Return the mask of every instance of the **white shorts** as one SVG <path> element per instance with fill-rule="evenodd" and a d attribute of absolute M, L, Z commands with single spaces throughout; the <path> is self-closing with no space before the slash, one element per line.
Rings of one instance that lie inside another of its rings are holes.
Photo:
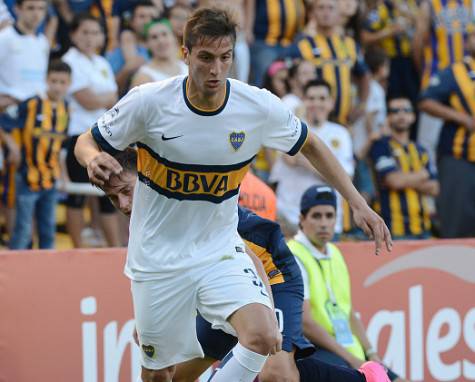
<path fill-rule="evenodd" d="M 227 256 L 218 263 L 195 268 L 181 274 L 175 274 L 165 279 L 145 281 L 132 281 L 131 286 L 136 324 L 141 350 L 142 365 L 147 369 L 158 370 L 191 359 L 204 356 L 196 334 L 196 310 L 217 329 L 221 329 L 235 336 L 235 332 L 227 320 L 231 314 L 240 308 L 251 303 L 260 303 L 271 308 L 271 304 L 264 285 L 259 277 L 248 254 L 238 252 L 234 257 Z"/>

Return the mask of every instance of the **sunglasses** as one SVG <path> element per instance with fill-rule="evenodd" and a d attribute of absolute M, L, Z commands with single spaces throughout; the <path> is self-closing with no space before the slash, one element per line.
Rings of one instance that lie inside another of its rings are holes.
<path fill-rule="evenodd" d="M 403 108 L 390 108 L 389 107 L 388 112 L 392 114 L 396 114 L 401 112 L 408 113 L 412 113 L 413 111 L 414 110 L 410 107 L 407 107 Z"/>

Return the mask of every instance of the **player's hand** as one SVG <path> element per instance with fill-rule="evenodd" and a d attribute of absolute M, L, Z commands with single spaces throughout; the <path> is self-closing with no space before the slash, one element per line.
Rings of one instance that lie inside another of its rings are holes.
<path fill-rule="evenodd" d="M 382 360 L 381 359 L 377 353 L 373 353 L 368 356 L 368 360 L 371 361 L 377 362 L 381 364 L 382 364 Z"/>
<path fill-rule="evenodd" d="M 118 161 L 109 154 L 105 152 L 99 152 L 87 165 L 87 170 L 89 178 L 92 184 L 100 186 L 103 186 L 105 182 L 107 182 L 112 174 L 119 175 L 123 170 L 121 166 Z"/>
<path fill-rule="evenodd" d="M 282 350 L 282 344 L 283 340 L 282 335 L 278 329 L 277 325 L 276 327 L 277 333 L 277 341 L 275 345 L 271 350 L 270 355 L 274 355 Z"/>
<path fill-rule="evenodd" d="M 460 118 L 460 122 L 470 133 L 475 132 L 475 118 L 467 114 L 463 114 Z"/>
<path fill-rule="evenodd" d="M 378 215 L 366 204 L 361 204 L 361 206 L 353 207 L 353 214 L 356 225 L 364 231 L 366 235 L 375 241 L 376 246 L 375 255 L 380 255 L 382 248 L 384 242 L 388 251 L 392 251 L 392 240 L 390 232 L 382 218 Z"/>

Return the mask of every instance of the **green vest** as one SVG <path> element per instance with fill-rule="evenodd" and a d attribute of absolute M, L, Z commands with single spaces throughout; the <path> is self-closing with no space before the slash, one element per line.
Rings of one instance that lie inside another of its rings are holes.
<path fill-rule="evenodd" d="M 343 257 L 339 249 L 335 245 L 328 243 L 327 247 L 330 253 L 330 258 L 320 260 L 321 268 L 320 267 L 308 248 L 301 243 L 293 239 L 288 242 L 288 246 L 293 253 L 300 260 L 307 272 L 309 281 L 310 305 L 313 319 L 317 322 L 331 335 L 335 337 L 333 326 L 330 318 L 324 305 L 330 298 L 325 282 L 328 281 L 335 296 L 336 301 L 339 307 L 349 319 L 352 306 L 351 301 L 351 294 L 350 279 L 347 267 Z M 353 344 L 345 347 L 348 351 L 361 360 L 365 360 L 364 350 L 357 337 L 353 333 Z"/>

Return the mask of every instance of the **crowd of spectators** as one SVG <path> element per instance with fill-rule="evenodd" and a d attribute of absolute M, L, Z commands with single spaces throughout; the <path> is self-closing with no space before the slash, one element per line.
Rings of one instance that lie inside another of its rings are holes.
<path fill-rule="evenodd" d="M 473 237 L 475 233 L 475 33 L 471 1 L 452 0 L 34 0 L 0 0 L 0 118 L 3 242 L 11 248 L 27 248 L 37 244 L 42 248 L 53 248 L 58 214 L 53 207 L 59 202 L 66 211 L 64 225 L 75 247 L 95 245 L 97 237 L 107 246 L 125 245 L 126 223 L 105 196 L 91 196 L 80 187 L 67 192 L 56 184 L 88 183 L 87 171 L 77 163 L 73 153 L 77 137 L 92 126 L 99 117 L 134 86 L 188 73 L 180 54 L 184 24 L 194 8 L 206 5 L 226 6 L 237 19 L 239 27 L 232 77 L 272 91 L 327 144 L 364 197 L 384 218 L 396 239 L 420 239 L 432 237 Z M 243 187 L 244 202 L 276 215 L 289 237 L 298 230 L 301 196 L 309 186 L 326 182 L 301 156 L 290 157 L 265 149 L 254 160 L 251 177 Z M 361 233 L 353 227 L 347 203 L 338 196 L 336 238 L 362 238 Z M 275 191 L 276 203 L 269 194 L 259 199 L 256 176 Z"/>

